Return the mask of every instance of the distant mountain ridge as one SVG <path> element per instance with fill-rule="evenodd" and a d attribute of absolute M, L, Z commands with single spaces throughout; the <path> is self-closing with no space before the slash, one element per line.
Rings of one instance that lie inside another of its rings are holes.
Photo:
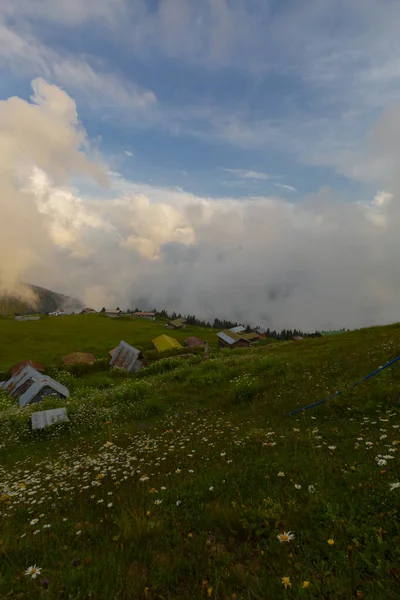
<path fill-rule="evenodd" d="M 14 294 L 0 295 L 0 316 L 36 313 L 44 314 L 50 312 L 60 309 L 70 312 L 80 310 L 84 307 L 82 302 L 78 299 L 54 292 L 50 290 L 37 286 L 29 284 L 23 284 L 23 287 L 28 290 L 32 294 L 26 294 L 27 298 L 19 294 L 13 295 Z M 36 298 L 36 301 L 29 299 L 31 295 Z"/>

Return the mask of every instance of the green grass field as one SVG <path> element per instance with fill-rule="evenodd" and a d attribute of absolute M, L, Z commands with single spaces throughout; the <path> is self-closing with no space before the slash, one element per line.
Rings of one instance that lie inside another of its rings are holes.
<path fill-rule="evenodd" d="M 66 401 L 45 400 L 39 409 L 66 406 L 70 421 L 35 435 L 30 431 L 29 418 L 39 405 L 20 409 L 2 392 L 0 399 L 0 598 L 121 600 L 130 599 L 177 600 L 211 598 L 222 600 L 307 598 L 322 599 L 397 600 L 400 596 L 400 463 L 400 364 L 395 364 L 372 379 L 321 406 L 289 418 L 286 411 L 310 403 L 348 385 L 400 354 L 400 325 L 392 325 L 323 338 L 234 351 L 212 349 L 210 357 L 168 358 L 154 362 L 135 377 L 106 371 L 79 378 L 61 369 L 53 374 L 70 387 L 71 397 Z M 72 350 L 88 350 L 101 357 L 122 338 L 140 347 L 164 329 L 151 323 L 103 321 L 91 316 L 27 323 L 0 321 L 0 335 L 8 336 L 2 347 L 0 364 L 6 367 L 35 349 L 34 358 L 55 365 L 59 356 Z M 35 564 L 40 570 L 36 578 L 24 572 Z M 188 329 L 172 335 L 187 337 Z M 98 377 L 104 377 L 106 386 L 100 387 Z"/>
<path fill-rule="evenodd" d="M 150 322 L 132 317 L 124 317 L 120 319 L 114 319 L 99 315 L 73 315 L 64 317 L 44 317 L 39 321 L 18 322 L 10 318 L 0 318 L 0 371 L 7 369 L 20 360 L 33 359 L 40 361 L 45 365 L 55 365 L 60 363 L 61 357 L 72 352 L 80 351 L 93 353 L 98 358 L 104 358 L 108 356 L 108 351 L 118 345 L 122 338 L 127 342 L 144 351 L 152 348 L 151 340 L 162 334 L 167 334 L 176 338 L 181 344 L 189 336 L 194 335 L 202 339 L 207 339 L 211 345 L 217 343 L 216 331 L 187 325 L 183 330 L 170 330 L 165 327 L 165 321 Z"/>

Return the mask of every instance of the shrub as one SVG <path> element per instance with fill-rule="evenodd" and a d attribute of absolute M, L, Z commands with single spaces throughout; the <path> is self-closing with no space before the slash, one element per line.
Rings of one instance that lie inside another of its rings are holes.
<path fill-rule="evenodd" d="M 246 374 L 236 377 L 230 382 L 233 383 L 232 399 L 235 404 L 248 403 L 252 402 L 254 398 L 262 392 L 263 388 L 262 382 L 258 379 L 249 375 L 250 374 Z"/>
<path fill-rule="evenodd" d="M 115 367 L 113 367 L 110 371 L 110 376 L 113 378 L 125 378 L 129 377 L 130 373 L 125 369 L 117 366 Z"/>

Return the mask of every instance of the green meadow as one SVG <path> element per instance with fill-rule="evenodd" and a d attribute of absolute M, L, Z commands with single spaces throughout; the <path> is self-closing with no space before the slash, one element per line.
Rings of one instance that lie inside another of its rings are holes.
<path fill-rule="evenodd" d="M 65 401 L 48 398 L 39 405 L 20 408 L 2 392 L 0 397 L 0 598 L 124 600 L 129 599 L 176 600 L 213 598 L 218 600 L 321 599 L 397 600 L 400 596 L 400 362 L 355 388 L 350 384 L 400 354 L 400 325 L 370 328 L 302 342 L 284 342 L 234 351 L 216 349 L 216 332 L 191 328 L 169 333 L 162 324 L 129 319 L 117 321 L 90 314 L 23 323 L 0 319 L 0 368 L 5 370 L 18 360 L 31 358 L 42 361 L 52 375 L 70 388 L 71 396 Z M 150 351 L 151 339 L 165 332 L 181 341 L 192 334 L 211 342 L 211 355 L 169 356 L 150 361 L 149 367 L 130 377 L 120 370 L 109 371 L 105 357 L 122 338 L 141 349 Z M 30 430 L 30 413 L 65 405 L 70 420 L 37 433 Z M 60 368 L 60 356 L 76 350 L 94 352 L 100 363 L 81 372 Z M 290 416 L 286 413 L 344 388 L 347 392 L 313 409 Z"/>
<path fill-rule="evenodd" d="M 166 321 L 161 319 L 153 322 L 126 316 L 115 319 L 97 314 L 95 315 L 76 315 L 57 317 L 43 317 L 38 321 L 15 321 L 11 318 L 0 317 L 0 370 L 6 370 L 20 360 L 35 359 L 47 366 L 60 364 L 61 357 L 72 352 L 79 351 L 92 353 L 98 358 L 104 358 L 108 356 L 108 352 L 117 345 L 122 339 L 143 351 L 148 351 L 152 349 L 151 340 L 163 334 L 175 337 L 183 346 L 183 341 L 193 334 L 201 339 L 208 340 L 211 345 L 217 343 L 216 330 L 199 328 L 194 326 L 188 326 L 181 330 L 171 330 L 165 327 Z"/>

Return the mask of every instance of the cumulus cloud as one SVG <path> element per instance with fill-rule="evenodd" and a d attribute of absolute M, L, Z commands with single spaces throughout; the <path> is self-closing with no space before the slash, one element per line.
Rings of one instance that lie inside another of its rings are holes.
<path fill-rule="evenodd" d="M 46 172 L 50 172 L 55 183 L 62 184 L 73 174 L 84 174 L 103 184 L 107 181 L 101 163 L 89 158 L 90 149 L 85 133 L 79 124 L 75 103 L 65 92 L 41 79 L 37 79 L 33 81 L 33 94 L 30 102 L 14 97 L 0 103 L 0 178 L 2 193 L 1 207 L 2 219 L 2 232 L 0 238 L 0 283 L 3 288 L 9 289 L 34 266 L 42 263 L 46 254 L 52 255 L 53 243 L 49 234 L 48 221 L 45 215 L 41 215 L 26 186 L 33 168 L 39 168 Z"/>
<path fill-rule="evenodd" d="M 380 190 L 370 199 L 353 202 L 326 188 L 291 203 L 277 197 L 247 197 L 239 200 L 200 197 L 180 189 L 145 185 L 116 176 L 92 151 L 88 138 L 79 121 L 74 100 L 58 87 L 40 79 L 34 81 L 31 102 L 14 97 L 0 103 L 0 183 L 2 190 L 2 234 L 0 238 L 0 280 L 3 290 L 26 280 L 81 298 L 85 303 L 100 308 L 104 305 L 129 307 L 141 303 L 143 308 L 161 307 L 209 318 L 219 316 L 272 327 L 297 327 L 307 331 L 317 328 L 354 327 L 397 320 L 400 273 L 398 254 L 399 188 L 395 172 L 381 172 Z M 110 188 L 107 195 L 85 196 L 72 186 L 74 175 L 89 177 L 100 186 L 107 183 L 108 173 Z M 393 157 L 393 169 L 398 166 L 387 133 L 390 129 L 384 118 L 373 129 L 381 144 L 378 149 Z"/>

